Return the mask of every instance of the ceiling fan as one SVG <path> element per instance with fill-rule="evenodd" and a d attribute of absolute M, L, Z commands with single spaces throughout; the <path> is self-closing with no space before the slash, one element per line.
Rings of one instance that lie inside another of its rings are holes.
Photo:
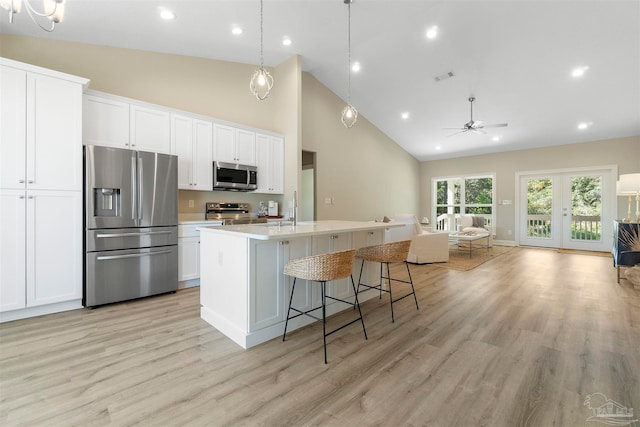
<path fill-rule="evenodd" d="M 486 128 L 490 128 L 505 127 L 509 125 L 507 123 L 495 124 L 489 124 L 485 125 L 483 121 L 479 120 L 475 121 L 473 119 L 473 103 L 475 100 L 474 96 L 469 98 L 471 112 L 471 116 L 470 121 L 464 124 L 462 128 L 442 128 L 445 129 L 458 130 L 458 132 L 452 133 L 449 137 L 460 133 L 464 133 L 470 131 L 475 133 L 486 134 L 486 132 L 482 129 Z"/>

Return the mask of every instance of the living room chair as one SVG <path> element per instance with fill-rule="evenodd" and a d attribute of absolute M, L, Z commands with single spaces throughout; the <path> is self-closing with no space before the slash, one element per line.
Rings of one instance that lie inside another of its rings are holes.
<path fill-rule="evenodd" d="M 285 341 L 288 323 L 289 320 L 303 315 L 322 321 L 323 327 L 324 362 L 327 363 L 327 354 L 326 337 L 358 321 L 361 322 L 365 339 L 367 339 L 366 331 L 352 274 L 356 249 L 348 250 L 311 256 L 291 260 L 286 263 L 283 271 L 285 275 L 295 277 L 292 286 L 283 339 Z M 318 282 L 321 286 L 321 306 L 304 311 L 291 306 L 297 278 Z M 326 299 L 337 301 L 350 305 L 358 309 L 359 317 L 329 332 L 326 331 Z M 327 295 L 325 284 L 329 281 L 350 277 L 355 297 L 354 303 Z M 322 311 L 321 319 L 309 313 L 318 310 Z M 292 310 L 299 314 L 290 315 Z"/>
<path fill-rule="evenodd" d="M 396 227 L 387 229 L 385 233 L 385 243 L 406 240 L 411 240 L 407 261 L 411 263 L 420 264 L 440 262 L 447 262 L 449 259 L 449 244 L 447 232 L 430 232 L 423 230 L 418 221 L 416 216 L 412 214 L 396 214 L 391 222 L 404 223 L 405 227 Z"/>
<path fill-rule="evenodd" d="M 493 246 L 493 236 L 492 227 L 484 225 L 484 217 L 480 216 L 468 215 L 460 215 L 459 222 L 458 221 L 457 231 L 462 232 L 474 232 L 478 234 L 487 234 L 486 239 L 481 239 L 477 241 L 478 245 L 486 246 L 488 248 Z"/>

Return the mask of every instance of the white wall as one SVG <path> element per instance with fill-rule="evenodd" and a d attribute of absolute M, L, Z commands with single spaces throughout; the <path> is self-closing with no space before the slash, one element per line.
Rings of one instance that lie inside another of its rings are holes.
<path fill-rule="evenodd" d="M 552 170 L 610 165 L 617 165 L 619 174 L 640 172 L 640 136 L 634 137 L 534 149 L 426 162 L 421 163 L 420 170 L 421 216 L 430 216 L 432 208 L 431 179 L 435 177 L 491 172 L 496 172 L 496 200 L 514 200 L 514 205 L 497 205 L 496 220 L 496 240 L 515 241 L 515 234 L 508 235 L 508 229 L 515 233 L 515 172 L 543 170 Z M 626 211 L 626 199 L 618 197 L 618 212 L 622 214 Z"/>
<path fill-rule="evenodd" d="M 357 124 L 348 130 L 342 124 L 340 118 L 345 102 L 308 73 L 302 73 L 302 149 L 316 153 L 316 219 L 370 220 L 403 212 L 419 214 L 419 162 L 362 116 L 358 117 Z M 335 204 L 325 204 L 325 198 L 332 198 Z"/>

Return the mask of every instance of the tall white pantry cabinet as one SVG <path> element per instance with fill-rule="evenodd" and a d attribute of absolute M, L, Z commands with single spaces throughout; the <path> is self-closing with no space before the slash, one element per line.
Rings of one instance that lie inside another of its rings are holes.
<path fill-rule="evenodd" d="M 82 184 L 82 93 L 89 80 L 7 59 L 0 58 L 0 230 L 2 238 L 0 244 L 0 320 L 9 320 L 57 311 L 82 307 Z"/>

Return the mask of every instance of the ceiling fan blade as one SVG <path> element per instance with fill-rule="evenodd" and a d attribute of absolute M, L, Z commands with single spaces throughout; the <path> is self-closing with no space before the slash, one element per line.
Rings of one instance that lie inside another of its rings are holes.
<path fill-rule="evenodd" d="M 501 124 L 491 124 L 482 126 L 482 127 L 487 128 L 508 127 L 508 123 L 503 123 Z"/>
<path fill-rule="evenodd" d="M 480 134 L 486 134 L 486 132 L 480 128 L 474 128 L 476 129 L 472 129 L 472 132 Z"/>
<path fill-rule="evenodd" d="M 479 128 L 483 127 L 483 125 L 484 121 L 480 120 L 476 121 L 473 121 L 470 126 L 472 128 Z"/>
<path fill-rule="evenodd" d="M 447 136 L 448 137 L 446 138 L 451 137 L 458 134 L 467 132 L 469 130 L 464 129 L 466 130 L 461 130 L 458 132 L 456 132 Z"/>
<path fill-rule="evenodd" d="M 449 128 L 442 128 L 440 129 L 447 130 L 459 130 L 463 131 L 467 129 L 463 128 L 455 127 L 451 127 Z"/>

